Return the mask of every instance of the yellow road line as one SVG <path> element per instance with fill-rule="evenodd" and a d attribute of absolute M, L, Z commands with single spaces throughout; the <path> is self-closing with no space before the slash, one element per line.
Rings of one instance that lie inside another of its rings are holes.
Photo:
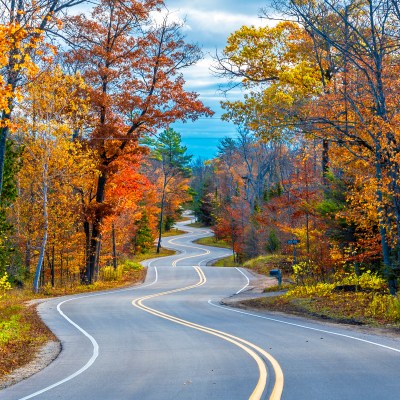
<path fill-rule="evenodd" d="M 260 400 L 266 386 L 267 380 L 267 371 L 264 362 L 254 350 L 261 354 L 270 361 L 275 373 L 275 384 L 269 400 L 280 400 L 283 388 L 283 373 L 278 363 L 269 353 L 257 346 L 245 340 L 230 334 L 187 321 L 162 312 L 149 307 L 143 304 L 143 301 L 169 294 L 184 291 L 201 286 L 207 281 L 203 271 L 198 267 L 194 267 L 200 278 L 198 283 L 185 287 L 145 296 L 131 302 L 134 306 L 158 317 L 210 334 L 232 343 L 246 352 L 255 360 L 259 369 L 259 379 L 255 388 L 248 400 Z"/>
<path fill-rule="evenodd" d="M 200 250 L 205 252 L 202 254 L 198 254 L 191 256 L 186 256 L 181 258 L 174 261 L 173 260 L 172 266 L 175 267 L 179 261 L 181 261 L 185 259 L 195 258 L 201 256 L 207 255 L 210 254 L 210 251 L 206 249 L 201 248 L 187 245 L 173 243 L 181 247 L 184 247 Z M 169 240 L 169 243 L 171 243 L 178 238 L 174 239 Z"/>

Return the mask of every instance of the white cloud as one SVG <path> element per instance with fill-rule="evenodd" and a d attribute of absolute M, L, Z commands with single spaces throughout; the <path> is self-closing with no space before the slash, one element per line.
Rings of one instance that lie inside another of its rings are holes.
<path fill-rule="evenodd" d="M 217 11 L 210 11 L 208 12 L 200 10 L 188 9 L 183 11 L 187 14 L 188 23 L 192 28 L 192 32 L 194 29 L 208 32 L 211 34 L 223 34 L 227 36 L 239 28 L 244 25 L 250 25 L 261 26 L 264 24 L 261 19 L 256 16 L 252 17 L 242 14 L 235 14 L 227 12 Z"/>

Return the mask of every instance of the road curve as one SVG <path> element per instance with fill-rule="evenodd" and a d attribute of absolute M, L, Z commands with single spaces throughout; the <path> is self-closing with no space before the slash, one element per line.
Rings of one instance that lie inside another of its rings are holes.
<path fill-rule="evenodd" d="M 227 249 L 205 247 L 191 242 L 198 237 L 209 235 L 207 230 L 186 227 L 188 234 L 163 240 L 163 246 L 179 250 L 178 255 L 149 261 L 146 282 L 140 286 L 120 290 L 54 299 L 41 304 L 39 310 L 44 320 L 61 340 L 63 350 L 58 358 L 45 369 L 30 378 L 0 392 L 0 400 L 54 399 L 117 400 L 133 399 L 137 400 L 214 399 L 232 400 L 255 399 L 353 399 L 398 399 L 400 391 L 398 372 L 400 368 L 400 339 L 369 335 L 358 330 L 312 322 L 302 319 L 263 313 L 254 313 L 220 306 L 219 300 L 244 289 L 248 282 L 246 270 L 206 267 L 209 261 L 230 254 Z"/>

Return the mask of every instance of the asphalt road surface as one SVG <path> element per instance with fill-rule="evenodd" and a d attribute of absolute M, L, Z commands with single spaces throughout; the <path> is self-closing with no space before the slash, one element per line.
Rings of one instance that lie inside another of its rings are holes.
<path fill-rule="evenodd" d="M 208 261 L 230 254 L 226 249 L 211 248 L 191 243 L 193 239 L 210 234 L 205 230 L 188 228 L 189 234 L 163 240 L 163 245 L 181 251 L 177 255 L 149 262 L 146 281 L 143 285 L 121 290 L 54 299 L 41 304 L 39 310 L 44 320 L 61 340 L 63 350 L 57 359 L 46 368 L 30 378 L 0 392 L 0 400 L 18 400 L 34 398 L 40 400 L 191 400 L 295 399 L 314 400 L 380 400 L 400 399 L 400 339 L 366 334 L 358 330 L 319 323 L 282 315 L 246 311 L 220 306 L 220 299 L 246 289 L 249 273 L 242 269 L 206 267 Z"/>

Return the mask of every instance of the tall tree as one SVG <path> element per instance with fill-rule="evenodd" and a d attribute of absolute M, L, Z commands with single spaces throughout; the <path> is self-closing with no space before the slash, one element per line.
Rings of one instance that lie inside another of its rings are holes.
<path fill-rule="evenodd" d="M 150 19 L 150 13 L 161 7 L 162 2 L 158 0 L 103 0 L 92 11 L 91 16 L 81 15 L 68 19 L 67 26 L 69 41 L 75 45 L 66 57 L 69 61 L 76 64 L 90 86 L 94 120 L 93 129 L 81 139 L 85 141 L 98 153 L 100 161 L 98 167 L 100 171 L 90 222 L 91 230 L 86 230 L 90 244 L 86 270 L 87 281 L 92 282 L 97 263 L 98 247 L 100 243 L 101 227 L 105 210 L 105 187 L 115 161 L 126 154 L 139 151 L 138 140 L 144 133 L 153 132 L 177 120 L 195 119 L 201 115 L 210 115 L 211 111 L 198 100 L 196 94 L 184 91 L 184 83 L 181 70 L 195 63 L 202 56 L 197 46 L 185 43 L 179 24 L 169 22 L 167 14 L 158 25 Z"/>
<path fill-rule="evenodd" d="M 85 86 L 82 77 L 64 74 L 58 66 L 51 70 L 45 71 L 33 82 L 27 85 L 24 101 L 19 106 L 18 122 L 20 129 L 17 138 L 24 150 L 23 155 L 24 165 L 18 176 L 20 197 L 17 202 L 19 215 L 17 222 L 20 235 L 24 235 L 23 240 L 26 244 L 27 260 L 31 260 L 32 242 L 39 251 L 33 288 L 37 292 L 39 288 L 39 280 L 43 266 L 50 236 L 54 247 L 61 231 L 75 230 L 72 226 L 79 212 L 75 188 L 80 186 L 91 174 L 87 172 L 93 170 L 93 163 L 90 159 L 90 150 L 83 150 L 79 142 L 74 142 L 71 138 L 82 122 L 81 118 L 89 107 L 84 91 Z M 63 221 L 59 207 L 63 207 Z M 54 283 L 54 272 L 52 276 Z"/>
<path fill-rule="evenodd" d="M 323 129 L 328 128 L 327 132 L 353 155 L 361 160 L 369 159 L 375 170 L 374 183 L 376 190 L 376 200 L 375 204 L 379 222 L 383 261 L 390 287 L 391 293 L 395 293 L 395 274 L 396 266 L 400 261 L 400 209 L 399 168 L 398 157 L 400 149 L 398 131 L 398 92 L 392 84 L 398 80 L 398 74 L 400 27 L 397 17 L 397 9 L 393 2 L 372 0 L 356 1 L 340 1 L 320 0 L 316 2 L 301 2 L 290 0 L 284 12 L 296 17 L 298 21 L 322 40 L 330 45 L 341 58 L 343 67 L 336 77 L 337 90 L 330 93 L 322 99 L 323 114 L 319 113 L 311 122 Z M 324 29 L 327 19 L 322 17 L 328 14 L 336 21 L 336 29 L 331 31 Z M 333 97 L 338 107 L 330 110 L 327 103 L 332 104 Z"/>

